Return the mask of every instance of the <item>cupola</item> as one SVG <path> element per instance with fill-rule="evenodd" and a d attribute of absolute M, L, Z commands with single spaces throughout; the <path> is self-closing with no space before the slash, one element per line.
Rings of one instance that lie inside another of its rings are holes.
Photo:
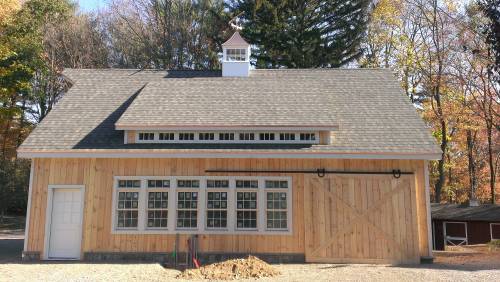
<path fill-rule="evenodd" d="M 250 46 L 241 36 L 239 32 L 235 32 L 227 41 L 222 44 L 223 49 L 222 68 L 222 75 L 225 77 L 248 77 L 250 70 Z"/>

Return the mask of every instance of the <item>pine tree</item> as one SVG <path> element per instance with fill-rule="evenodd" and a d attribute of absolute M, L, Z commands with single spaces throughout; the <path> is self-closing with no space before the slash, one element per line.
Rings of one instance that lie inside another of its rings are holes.
<path fill-rule="evenodd" d="M 229 2 L 229 10 L 235 15 L 242 20 L 243 29 L 242 34 L 249 42 L 258 48 L 252 52 L 258 68 L 276 68 L 280 67 L 295 68 L 330 67 L 339 67 L 353 61 L 362 54 L 360 43 L 365 33 L 366 29 L 369 0 L 331 0 L 327 1 L 315 0 L 263 0 L 259 1 L 245 0 L 234 0 Z"/>

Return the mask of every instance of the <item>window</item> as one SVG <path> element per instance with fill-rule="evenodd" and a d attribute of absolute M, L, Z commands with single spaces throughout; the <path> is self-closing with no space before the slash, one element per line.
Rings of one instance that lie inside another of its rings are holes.
<path fill-rule="evenodd" d="M 272 233 L 277 234 L 290 234 L 292 230 L 292 194 L 291 177 L 221 176 L 117 176 L 114 182 L 112 212 L 112 234 L 188 234 L 192 233 L 243 234 L 253 233 L 258 234 Z"/>
<path fill-rule="evenodd" d="M 214 140 L 214 133 L 199 133 L 199 140 Z"/>
<path fill-rule="evenodd" d="M 199 180 L 178 180 L 177 182 L 177 186 L 180 188 L 199 188 L 200 183 Z"/>
<path fill-rule="evenodd" d="M 194 133 L 179 133 L 179 140 L 194 140 Z"/>
<path fill-rule="evenodd" d="M 260 140 L 275 140 L 275 134 L 273 133 L 260 133 Z"/>
<path fill-rule="evenodd" d="M 253 133 L 240 133 L 239 136 L 239 140 L 249 141 L 254 140 L 255 140 L 255 134 Z"/>
<path fill-rule="evenodd" d="M 246 49 L 226 49 L 226 60 L 229 61 L 245 61 L 246 59 Z"/>
<path fill-rule="evenodd" d="M 147 212 L 147 228 L 167 228 L 168 216 L 168 192 L 165 188 L 170 188 L 170 180 L 148 180 L 148 189 Z"/>
<path fill-rule="evenodd" d="M 173 133 L 159 133 L 159 140 L 174 140 L 175 138 L 175 134 Z"/>
<path fill-rule="evenodd" d="M 136 136 L 136 141 L 140 143 L 223 143 L 235 143 L 236 140 L 241 143 L 281 144 L 289 144 L 294 143 L 306 144 L 319 143 L 318 132 L 279 132 L 281 131 L 248 132 L 243 130 L 243 132 L 233 131 L 213 132 L 195 131 L 173 132 L 139 132 Z"/>
<path fill-rule="evenodd" d="M 207 228 L 227 228 L 227 199 L 228 193 L 225 191 L 216 192 L 208 191 L 207 194 L 207 208 L 206 206 L 207 214 L 207 220 L 206 224 Z"/>
<path fill-rule="evenodd" d="M 178 192 L 177 207 L 177 228 L 197 228 L 197 214 L 198 192 Z"/>
<path fill-rule="evenodd" d="M 219 140 L 234 140 L 234 133 L 219 133 Z"/>
<path fill-rule="evenodd" d="M 288 181 L 284 180 L 265 180 L 266 196 L 266 228 L 269 230 L 286 230 L 288 227 L 288 223 Z"/>
<path fill-rule="evenodd" d="M 236 197 L 236 229 L 257 229 L 257 208 L 258 180 L 236 180 L 236 190 L 237 188 Z"/>
<path fill-rule="evenodd" d="M 177 228 L 197 228 L 198 206 L 198 193 L 197 189 L 200 187 L 200 180 L 177 180 L 177 185 L 178 189 L 177 196 Z M 193 192 L 193 188 L 197 190 L 194 191 Z"/>
<path fill-rule="evenodd" d="M 118 183 L 117 201 L 117 205 L 116 212 L 117 216 L 116 229 L 134 229 L 138 227 L 139 198 L 140 180 L 119 180 Z"/>
<path fill-rule="evenodd" d="M 293 133 L 280 133 L 280 140 L 285 141 L 291 141 L 295 140 L 295 134 Z"/>
<path fill-rule="evenodd" d="M 142 132 L 138 134 L 138 139 L 142 141 L 149 141 L 154 140 L 154 133 L 150 132 Z"/>
<path fill-rule="evenodd" d="M 315 137 L 315 133 L 300 133 L 300 140 L 303 141 L 312 141 L 316 140 Z"/>

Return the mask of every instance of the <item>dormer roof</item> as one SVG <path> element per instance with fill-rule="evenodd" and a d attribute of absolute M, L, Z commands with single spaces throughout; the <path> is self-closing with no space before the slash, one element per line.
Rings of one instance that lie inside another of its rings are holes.
<path fill-rule="evenodd" d="M 222 44 L 223 49 L 224 48 L 233 47 L 247 47 L 251 45 L 245 41 L 238 32 L 235 32 L 227 41 Z"/>

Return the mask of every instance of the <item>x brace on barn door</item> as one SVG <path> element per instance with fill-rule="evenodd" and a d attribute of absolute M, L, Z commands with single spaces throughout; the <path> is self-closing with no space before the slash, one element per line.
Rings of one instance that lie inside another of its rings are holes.
<path fill-rule="evenodd" d="M 377 172 L 369 171 L 371 172 L 357 171 L 345 171 L 327 170 L 323 168 L 319 168 L 315 170 L 235 170 L 213 169 L 205 170 L 206 173 L 285 173 L 289 174 L 296 173 L 309 173 L 313 174 L 314 173 L 318 175 L 318 177 L 323 177 L 327 174 L 358 174 L 381 175 L 389 175 L 393 174 L 394 178 L 399 178 L 403 175 L 410 175 L 414 172 L 401 172 L 401 170 L 392 170 L 392 172 Z"/>

